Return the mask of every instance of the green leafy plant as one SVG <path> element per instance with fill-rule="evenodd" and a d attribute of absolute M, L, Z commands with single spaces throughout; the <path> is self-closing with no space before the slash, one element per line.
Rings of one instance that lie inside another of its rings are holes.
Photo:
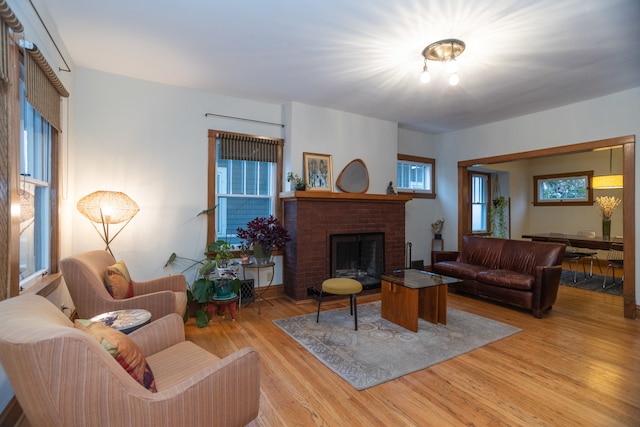
<path fill-rule="evenodd" d="M 196 312 L 196 323 L 197 327 L 201 328 L 207 325 L 210 319 L 206 305 L 203 308 L 203 304 L 208 304 L 216 294 L 215 284 L 214 280 L 218 278 L 216 270 L 218 264 L 215 260 L 207 258 L 200 260 L 196 260 L 178 256 L 173 252 L 165 264 L 166 268 L 178 259 L 187 260 L 193 262 L 181 272 L 184 273 L 189 270 L 198 266 L 198 273 L 196 278 L 187 290 L 187 297 L 189 301 L 194 301 L 201 305 Z M 231 291 L 237 294 L 240 292 L 241 282 L 236 276 L 228 279 L 232 281 L 231 287 Z M 188 318 L 188 309 L 185 314 L 184 321 L 186 322 Z"/>
<path fill-rule="evenodd" d="M 499 196 L 493 200 L 489 212 L 489 219 L 493 232 L 493 236 L 500 238 L 508 238 L 508 231 L 506 215 L 506 209 L 508 205 L 507 199 L 503 196 Z"/>
<path fill-rule="evenodd" d="M 207 247 L 208 252 L 213 255 L 218 267 L 226 267 L 229 261 L 229 260 L 233 259 L 233 255 L 232 251 L 236 248 L 234 247 L 235 246 L 224 240 L 220 239 L 216 241 L 211 243 Z"/>
<path fill-rule="evenodd" d="M 306 184 L 304 178 L 299 176 L 298 174 L 292 172 L 288 172 L 287 177 L 287 182 L 291 182 L 297 191 L 298 190 L 302 190 L 306 189 Z"/>

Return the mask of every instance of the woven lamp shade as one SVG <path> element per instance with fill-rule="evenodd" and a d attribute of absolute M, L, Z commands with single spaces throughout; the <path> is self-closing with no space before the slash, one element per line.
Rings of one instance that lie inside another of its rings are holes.
<path fill-rule="evenodd" d="M 137 214 L 139 208 L 135 201 L 125 194 L 121 192 L 103 191 L 97 191 L 84 197 L 78 201 L 77 206 L 78 210 L 86 217 L 90 220 L 97 223 L 116 224 L 127 221 Z"/>

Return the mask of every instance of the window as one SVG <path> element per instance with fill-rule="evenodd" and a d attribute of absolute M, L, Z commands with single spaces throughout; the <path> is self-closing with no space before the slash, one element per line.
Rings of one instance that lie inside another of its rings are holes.
<path fill-rule="evenodd" d="M 21 112 L 20 171 L 20 186 L 19 190 L 21 205 L 20 228 L 20 290 L 24 289 L 40 278 L 44 273 L 48 272 L 50 267 L 51 223 L 50 188 L 51 170 L 52 126 L 26 101 L 25 92 L 24 76 L 21 72 L 20 96 Z"/>
<path fill-rule="evenodd" d="M 408 193 L 412 194 L 414 198 L 435 198 L 435 161 L 434 159 L 398 154 L 397 169 L 397 191 L 400 193 Z"/>
<path fill-rule="evenodd" d="M 490 175 L 476 172 L 472 172 L 470 175 L 471 183 L 470 187 L 471 193 L 471 229 L 473 233 L 485 233 L 490 231 L 488 225 L 489 203 L 490 199 L 489 188 Z"/>
<path fill-rule="evenodd" d="M 0 144 L 3 154 L 18 161 L 6 163 L 7 168 L 0 168 L 1 178 L 12 197 L 4 198 L 0 216 L 0 222 L 8 226 L 3 229 L 10 238 L 0 242 L 0 258 L 3 266 L 9 266 L 7 285 L 0 290 L 0 299 L 16 296 L 25 288 L 31 287 L 30 292 L 45 294 L 54 290 L 61 281 L 58 273 L 59 243 L 58 214 L 58 133 L 61 129 L 61 97 L 68 97 L 68 93 L 36 45 L 20 48 L 17 41 L 23 37 L 16 35 L 24 30 L 10 10 L 0 17 L 14 32 L 1 24 L 0 56 L 4 58 L 0 74 L 2 101 L 6 107 L 0 115 L 0 131 L 6 136 Z M 8 220 L 7 212 L 19 217 L 18 221 Z"/>
<path fill-rule="evenodd" d="M 534 206 L 556 206 L 579 205 L 593 205 L 593 192 L 589 184 L 593 175 L 593 171 L 585 171 L 563 174 L 533 176 L 534 196 Z"/>
<path fill-rule="evenodd" d="M 210 181 L 209 207 L 216 205 L 215 214 L 210 216 L 208 239 L 209 243 L 221 238 L 237 246 L 240 242 L 237 236 L 237 228 L 246 226 L 247 222 L 257 217 L 280 216 L 278 210 L 278 195 L 282 187 L 282 167 L 278 161 L 282 156 L 282 139 L 264 138 L 238 134 L 228 134 L 210 130 L 209 141 L 210 158 L 212 163 L 209 167 Z"/>

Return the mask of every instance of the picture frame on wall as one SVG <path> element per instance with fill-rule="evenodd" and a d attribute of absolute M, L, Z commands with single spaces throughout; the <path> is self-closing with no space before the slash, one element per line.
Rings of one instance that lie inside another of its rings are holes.
<path fill-rule="evenodd" d="M 304 152 L 303 155 L 305 182 L 309 191 L 333 191 L 332 162 L 332 155 Z"/>

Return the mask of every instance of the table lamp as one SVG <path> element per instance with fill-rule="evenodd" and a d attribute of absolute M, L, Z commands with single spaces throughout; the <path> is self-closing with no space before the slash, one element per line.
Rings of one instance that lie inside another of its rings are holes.
<path fill-rule="evenodd" d="M 105 250 L 113 255 L 109 245 L 137 213 L 139 209 L 138 205 L 128 196 L 124 193 L 120 192 L 106 191 L 97 191 L 80 199 L 77 204 L 77 208 L 85 217 L 89 219 L 96 230 L 106 244 Z M 124 224 L 114 235 L 110 236 L 108 227 L 112 224 L 124 223 Z M 102 232 L 95 224 L 102 224 Z"/>

